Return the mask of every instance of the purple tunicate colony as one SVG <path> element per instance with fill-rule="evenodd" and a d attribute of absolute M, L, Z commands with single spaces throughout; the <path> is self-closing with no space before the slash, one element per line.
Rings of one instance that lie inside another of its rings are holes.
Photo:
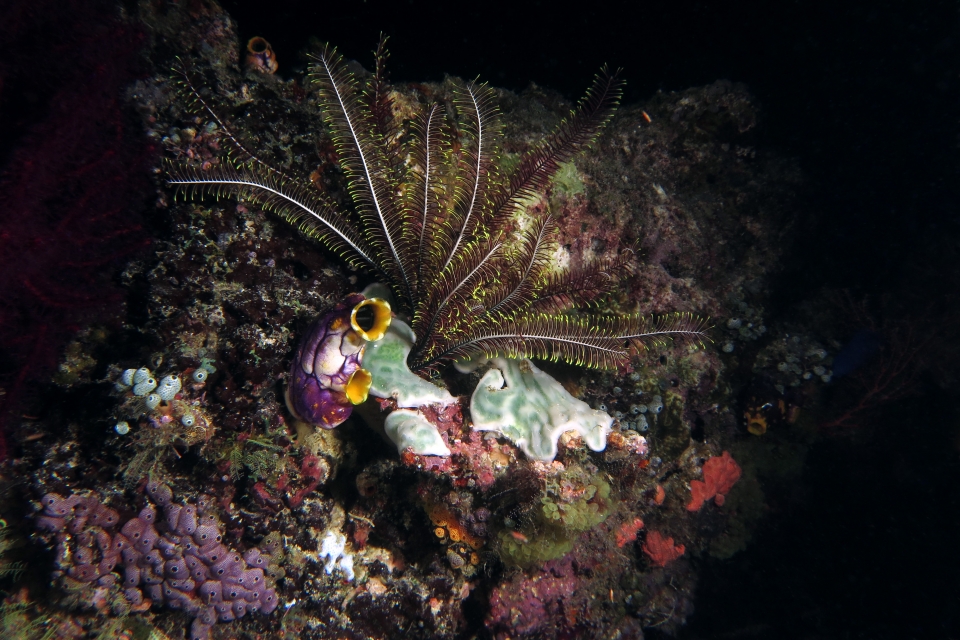
<path fill-rule="evenodd" d="M 125 597 L 132 606 L 140 605 L 147 599 L 194 616 L 190 637 L 194 640 L 208 639 L 211 627 L 216 621 L 229 622 L 255 610 L 268 615 L 277 607 L 278 599 L 271 580 L 264 573 L 276 548 L 252 548 L 241 554 L 223 544 L 223 529 L 209 498 L 203 495 L 196 505 L 174 503 L 171 488 L 159 482 L 149 482 L 146 490 L 154 504 L 145 506 L 137 516 L 128 520 L 116 531 L 121 519 L 116 511 L 102 504 L 96 496 L 62 496 L 51 493 L 42 497 L 43 513 L 36 521 L 39 528 L 57 534 L 58 556 L 65 560 L 67 576 L 77 581 L 106 587 L 120 582 Z"/>

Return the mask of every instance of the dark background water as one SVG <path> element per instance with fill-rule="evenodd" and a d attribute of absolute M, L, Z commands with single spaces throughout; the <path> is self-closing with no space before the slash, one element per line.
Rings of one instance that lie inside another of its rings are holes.
<path fill-rule="evenodd" d="M 241 38 L 262 35 L 277 49 L 282 73 L 296 66 L 299 53 L 312 36 L 337 44 L 346 56 L 368 64 L 381 31 L 389 35 L 394 80 L 439 80 L 446 73 L 483 79 L 519 91 L 533 81 L 577 99 L 601 64 L 623 67 L 629 83 L 625 102 L 644 100 L 659 89 L 679 90 L 724 79 L 748 84 L 763 109 L 755 144 L 797 159 L 807 179 L 802 193 L 805 218 L 797 228 L 786 271 L 776 283 L 772 319 L 785 316 L 824 287 L 848 288 L 855 293 L 937 303 L 942 324 L 960 324 L 954 295 L 960 287 L 960 148 L 960 4 L 946 1 L 676 2 L 424 2 L 417 0 L 346 2 L 228 0 L 223 4 L 238 22 Z M 957 381 L 942 377 L 955 362 L 922 380 L 921 394 L 888 407 L 879 420 L 850 438 L 825 439 L 813 449 L 800 483 L 767 495 L 770 503 L 790 506 L 769 513 L 751 547 L 727 562 L 703 562 L 695 614 L 681 636 L 691 638 L 960 638 L 960 419 Z M 0 166 L 30 126 L 44 115 L 57 92 L 56 75 L 71 65 L 71 50 L 47 33 L 37 33 L 36 50 L 6 51 L 0 106 Z M 80 1 L 63 0 L 63 7 L 94 22 L 83 30 L 95 42 L 97 14 L 79 11 Z M 57 2 L 42 0 L 52 12 Z"/>
<path fill-rule="evenodd" d="M 239 22 L 242 37 L 265 36 L 288 66 L 311 36 L 334 42 L 346 56 L 368 63 L 381 30 L 391 36 L 391 70 L 395 80 L 439 80 L 446 73 L 483 79 L 519 91 L 532 81 L 576 98 L 602 63 L 623 67 L 629 83 L 625 102 L 644 100 L 658 89 L 680 90 L 723 78 L 748 84 L 764 110 L 756 144 L 798 159 L 805 174 L 804 207 L 808 215 L 798 227 L 787 270 L 775 287 L 774 314 L 784 314 L 824 286 L 847 288 L 858 294 L 939 300 L 956 289 L 960 222 L 958 166 L 960 85 L 960 8 L 956 2 L 795 2 L 594 2 L 426 3 L 421 1 L 324 3 L 310 1 L 264 4 L 233 0 L 224 3 Z M 695 614 L 681 636 L 691 638 L 960 638 L 960 468 L 956 438 L 959 422 L 955 389 L 927 376 L 921 395 L 891 406 L 866 432 L 816 445 L 799 484 L 767 498 L 790 508 L 769 514 L 751 548 L 728 561 L 703 564 Z"/>

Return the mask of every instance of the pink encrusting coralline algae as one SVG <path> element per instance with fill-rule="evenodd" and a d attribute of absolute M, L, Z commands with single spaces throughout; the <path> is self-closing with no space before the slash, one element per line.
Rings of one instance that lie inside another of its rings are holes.
<path fill-rule="evenodd" d="M 223 526 L 213 511 L 213 501 L 204 495 L 194 504 L 176 504 L 170 487 L 158 482 L 148 482 L 146 489 L 153 503 L 145 506 L 138 515 L 121 524 L 117 511 L 104 505 L 96 495 L 64 497 L 50 492 L 42 498 L 43 514 L 37 518 L 37 528 L 56 533 L 58 564 L 69 579 L 109 589 L 119 582 L 124 596 L 132 607 L 164 604 L 194 616 L 190 634 L 192 640 L 208 639 L 211 626 L 218 621 L 229 622 L 255 610 L 268 615 L 277 607 L 278 599 L 271 579 L 264 573 L 277 549 L 250 548 L 242 554 L 223 545 Z"/>

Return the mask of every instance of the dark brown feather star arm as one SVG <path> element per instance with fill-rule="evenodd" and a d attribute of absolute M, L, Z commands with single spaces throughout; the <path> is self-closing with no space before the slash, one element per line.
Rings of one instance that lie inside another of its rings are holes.
<path fill-rule="evenodd" d="M 389 90 L 389 79 L 386 64 L 390 56 L 386 45 L 389 38 L 382 33 L 374 54 L 374 71 L 367 80 L 364 96 L 374 124 L 377 135 L 388 157 L 388 161 L 397 181 L 402 179 L 404 157 L 400 123 L 393 113 L 394 102 Z"/>
<path fill-rule="evenodd" d="M 623 250 L 616 258 L 596 260 L 581 266 L 562 270 L 546 271 L 541 275 L 528 299 L 529 308 L 540 312 L 553 313 L 577 307 L 584 308 L 596 304 L 599 300 L 612 293 L 619 281 L 633 270 L 633 250 Z"/>
<path fill-rule="evenodd" d="M 263 160 L 247 148 L 234 134 L 231 127 L 226 124 L 214 108 L 202 97 L 201 92 L 197 89 L 187 64 L 178 57 L 176 63 L 172 69 L 174 80 L 178 90 L 192 110 L 200 114 L 204 114 L 213 120 L 217 125 L 221 135 L 225 136 L 230 146 L 229 156 L 233 163 L 251 166 L 258 165 L 268 171 L 275 173 L 284 180 L 291 179 L 285 173 Z"/>
<path fill-rule="evenodd" d="M 411 364 L 413 369 L 428 368 L 444 360 L 465 360 L 477 357 L 535 358 L 549 360 L 563 360 L 579 366 L 603 369 L 615 369 L 626 363 L 629 357 L 624 342 L 610 335 L 612 321 L 601 318 L 586 318 L 577 316 L 537 314 L 524 316 L 516 320 L 490 318 L 461 336 L 454 336 L 434 352 L 429 359 L 422 359 Z"/>
<path fill-rule="evenodd" d="M 676 312 L 658 316 L 645 316 L 633 314 L 612 317 L 616 320 L 614 338 L 627 341 L 640 350 L 652 344 L 659 345 L 671 340 L 683 340 L 696 342 L 702 346 L 705 341 L 709 341 L 707 334 L 709 327 L 709 320 L 690 312 Z"/>
<path fill-rule="evenodd" d="M 509 315 L 529 307 L 537 289 L 537 284 L 549 264 L 550 257 L 549 252 L 555 247 L 558 228 L 550 215 L 536 221 L 524 234 L 518 251 L 503 275 L 499 287 L 495 283 L 490 295 L 483 296 L 486 313 Z"/>
<path fill-rule="evenodd" d="M 452 264 L 438 275 L 424 303 L 418 307 L 413 319 L 413 330 L 418 339 L 407 362 L 419 360 L 425 352 L 433 351 L 442 334 L 452 331 L 464 321 L 462 310 L 468 306 L 467 302 L 477 288 L 496 279 L 499 262 L 496 258 L 502 247 L 502 242 L 497 238 L 487 242 L 470 242 L 458 255 Z"/>
<path fill-rule="evenodd" d="M 617 72 L 610 74 L 605 66 L 597 76 L 586 94 L 568 116 L 559 124 L 551 135 L 524 155 L 517 168 L 513 171 L 507 184 L 494 197 L 493 211 L 499 216 L 509 216 L 515 213 L 519 203 L 530 196 L 536 196 L 546 188 L 562 164 L 571 160 L 580 149 L 592 142 L 613 116 L 622 96 L 624 83 Z"/>
<path fill-rule="evenodd" d="M 363 233 L 373 247 L 382 272 L 389 274 L 389 282 L 401 300 L 412 300 L 414 266 L 413 253 L 403 229 L 410 224 L 398 193 L 401 188 L 393 181 L 373 116 L 360 97 L 356 79 L 349 71 L 335 48 L 324 46 L 314 58 L 317 62 L 311 69 L 310 78 L 319 88 L 321 107 L 347 179 L 348 190 L 363 224 Z"/>
<path fill-rule="evenodd" d="M 628 345 L 641 349 L 679 339 L 700 342 L 706 339 L 706 321 L 690 313 L 677 313 L 657 318 L 636 315 L 618 316 L 592 316 L 561 314 L 554 315 L 544 314 L 525 316 L 517 320 L 489 321 L 471 329 L 470 333 L 449 341 L 433 353 L 431 358 L 413 362 L 412 369 L 428 368 L 443 360 L 463 360 L 479 357 L 531 358 L 549 360 L 562 360 L 579 366 L 611 370 L 620 368 L 629 361 Z"/>
<path fill-rule="evenodd" d="M 217 198 L 229 196 L 254 202 L 278 214 L 305 234 L 321 241 L 353 266 L 370 268 L 380 274 L 379 262 L 374 258 L 372 250 L 359 234 L 329 200 L 314 190 L 284 181 L 282 177 L 272 172 L 229 167 L 203 171 L 193 167 L 172 165 L 167 172 L 167 182 L 186 197 L 198 195 L 212 195 Z"/>
<path fill-rule="evenodd" d="M 428 274 L 436 272 L 439 268 L 436 246 L 436 238 L 444 233 L 440 212 L 440 195 L 438 191 L 438 167 L 443 155 L 441 148 L 443 144 L 442 127 L 444 110 L 439 105 L 433 104 L 424 109 L 411 123 L 411 141 L 409 146 L 411 162 L 411 176 L 407 186 L 408 199 L 407 206 L 411 212 L 410 219 L 412 223 L 410 231 L 416 242 L 416 272 L 413 307 L 417 306 L 429 285 L 427 281 Z"/>
<path fill-rule="evenodd" d="M 465 148 L 461 174 L 456 188 L 455 203 L 453 214 L 448 222 L 451 238 L 441 269 L 446 269 L 471 240 L 482 231 L 490 209 L 488 194 L 497 181 L 496 160 L 496 142 L 500 133 L 499 109 L 496 103 L 496 93 L 485 83 L 472 82 L 464 85 L 457 85 L 454 95 L 454 102 L 461 117 L 463 130 L 473 143 Z"/>

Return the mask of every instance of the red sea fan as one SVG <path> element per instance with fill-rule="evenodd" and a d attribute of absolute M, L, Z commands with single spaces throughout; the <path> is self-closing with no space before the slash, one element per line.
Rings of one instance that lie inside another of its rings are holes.
<path fill-rule="evenodd" d="M 136 77 L 137 54 L 144 39 L 134 27 L 118 20 L 115 8 L 108 2 L 17 2 L 6 11 L 0 34 L 4 49 L 0 54 L 0 118 L 4 123 L 3 138 L 16 141 L 0 172 L 0 192 L 5 197 L 0 212 L 0 375 L 0 428 L 5 423 L 29 383 L 39 380 L 54 366 L 64 343 L 80 323 L 119 301 L 120 297 L 110 280 L 125 258 L 148 242 L 137 213 L 151 190 L 148 175 L 151 152 L 122 100 L 125 87 Z M 21 104 L 30 96 L 39 96 L 28 114 Z M 0 438 L 0 460 L 5 456 L 5 442 Z"/>

